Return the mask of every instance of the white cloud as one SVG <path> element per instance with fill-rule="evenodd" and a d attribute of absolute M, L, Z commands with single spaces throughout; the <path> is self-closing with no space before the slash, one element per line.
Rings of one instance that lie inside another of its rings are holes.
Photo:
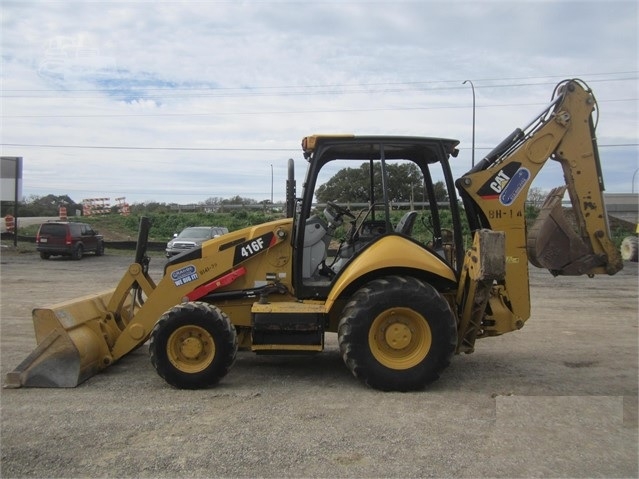
<path fill-rule="evenodd" d="M 470 164 L 472 98 L 468 78 L 476 85 L 477 156 L 491 148 L 516 127 L 522 126 L 549 101 L 554 85 L 565 77 L 581 76 L 594 90 L 602 110 L 598 134 L 608 191 L 630 191 L 632 173 L 637 167 L 637 57 L 637 6 L 635 2 L 557 1 L 536 2 L 334 1 L 70 2 L 2 2 L 2 155 L 25 157 L 25 194 L 68 194 L 75 200 L 91 196 L 125 196 L 132 201 L 197 202 L 212 196 L 228 197 L 237 194 L 263 199 L 270 197 L 270 165 L 274 166 L 275 198 L 283 198 L 287 159 L 301 159 L 299 144 L 304 135 L 320 132 L 441 136 L 461 139 L 463 147 L 454 172 L 461 174 Z M 57 43 L 67 45 L 63 59 L 50 48 Z M 298 160 L 297 171 L 301 179 L 305 162 Z M 9 144 L 58 146 L 13 146 Z"/>

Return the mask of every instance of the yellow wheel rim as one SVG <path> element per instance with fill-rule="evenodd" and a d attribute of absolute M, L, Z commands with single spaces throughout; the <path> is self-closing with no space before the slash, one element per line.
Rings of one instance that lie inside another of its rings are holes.
<path fill-rule="evenodd" d="M 376 317 L 371 326 L 368 337 L 370 350 L 377 361 L 386 367 L 397 370 L 409 369 L 421 363 L 425 358 L 430 350 L 432 343 L 432 334 L 429 324 L 422 315 L 409 308 L 393 308 L 385 311 Z"/>
<path fill-rule="evenodd" d="M 211 334 L 203 328 L 193 325 L 187 325 L 179 328 L 172 333 L 169 338 L 167 344 L 167 351 L 170 362 L 179 370 L 186 373 L 197 373 L 206 369 L 212 362 L 215 356 L 215 343 Z"/>

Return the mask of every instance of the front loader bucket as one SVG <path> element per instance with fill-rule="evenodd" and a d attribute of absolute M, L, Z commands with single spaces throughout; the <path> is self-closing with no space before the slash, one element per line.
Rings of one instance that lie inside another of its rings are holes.
<path fill-rule="evenodd" d="M 49 308 L 40 308 L 32 310 L 37 346 L 31 354 L 13 371 L 7 374 L 5 386 L 9 388 L 30 387 L 74 387 L 108 366 L 112 361 L 110 354 L 110 348 L 121 331 L 111 315 L 107 314 L 107 304 L 114 291 L 109 291 L 54 305 Z"/>
<path fill-rule="evenodd" d="M 530 262 L 536 267 L 548 269 L 553 275 L 579 275 L 588 273 L 591 269 L 605 264 L 605 258 L 594 254 L 588 243 L 578 235 L 565 217 L 562 205 L 562 199 L 566 190 L 566 186 L 561 186 L 553 189 L 548 195 L 536 220 L 528 235 L 527 242 L 527 248 Z"/>
<path fill-rule="evenodd" d="M 75 387 L 129 352 L 146 339 L 145 330 L 139 326 L 128 332 L 132 339 L 125 348 L 118 350 L 114 346 L 135 315 L 135 308 L 141 305 L 142 292 L 149 296 L 155 287 L 153 280 L 147 275 L 149 260 L 146 253 L 150 223 L 149 218 L 141 217 L 134 263 L 130 265 L 116 289 L 60 303 L 47 308 L 35 308 L 32 313 L 37 345 L 33 352 L 13 371 L 7 374 L 4 386 L 8 388 L 31 387 Z"/>

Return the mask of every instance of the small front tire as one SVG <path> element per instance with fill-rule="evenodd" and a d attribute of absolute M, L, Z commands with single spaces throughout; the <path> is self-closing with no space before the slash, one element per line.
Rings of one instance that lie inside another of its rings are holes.
<path fill-rule="evenodd" d="M 236 331 L 229 318 L 219 308 L 203 302 L 192 302 L 178 305 L 162 315 L 151 333 L 149 348 L 151 362 L 157 372 L 168 384 L 181 389 L 199 389 L 213 386 L 228 373 L 235 360 L 238 347 Z"/>

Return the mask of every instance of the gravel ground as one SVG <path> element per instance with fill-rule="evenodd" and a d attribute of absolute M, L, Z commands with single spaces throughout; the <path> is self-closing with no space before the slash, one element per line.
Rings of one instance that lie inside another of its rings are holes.
<path fill-rule="evenodd" d="M 229 375 L 214 390 L 182 391 L 171 388 L 152 370 L 146 345 L 74 389 L 2 389 L 1 394 L 1 477 L 511 477 L 637 477 L 638 297 L 637 263 L 626 263 L 623 271 L 612 277 L 551 277 L 546 271 L 531 270 L 532 317 L 522 331 L 479 341 L 474 355 L 457 356 L 442 378 L 423 393 L 384 393 L 366 388 L 351 376 L 339 357 L 336 337 L 328 335 L 326 352 L 312 357 L 265 357 L 242 351 Z M 1 296 L 0 342 L 2 379 L 36 346 L 29 312 L 33 308 L 114 287 L 131 259 L 125 255 L 86 256 L 81 262 L 58 259 L 43 261 L 34 253 L 18 254 L 10 249 L 2 249 L 0 276 Z M 151 263 L 152 276 L 159 280 L 163 259 L 157 256 Z"/>

